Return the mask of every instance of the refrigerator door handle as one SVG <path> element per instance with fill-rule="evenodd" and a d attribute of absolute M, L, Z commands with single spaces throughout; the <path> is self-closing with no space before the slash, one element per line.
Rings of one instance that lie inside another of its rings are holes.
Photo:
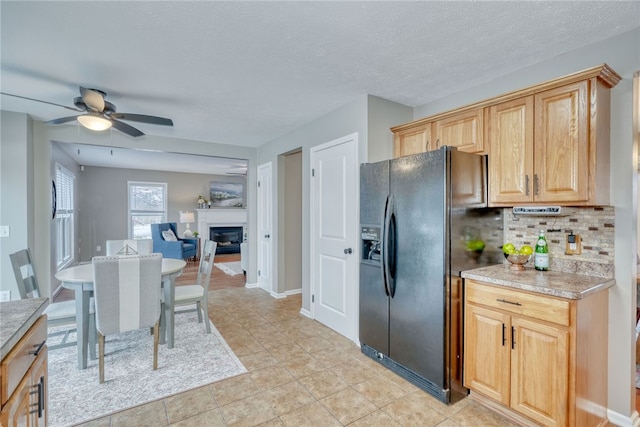
<path fill-rule="evenodd" d="M 388 291 L 391 298 L 395 297 L 396 283 L 395 277 L 396 275 L 396 247 L 397 243 L 396 234 L 396 218 L 395 197 L 390 196 L 386 227 L 386 279 Z"/>
<path fill-rule="evenodd" d="M 382 230 L 381 237 L 380 247 L 381 269 L 382 279 L 386 295 L 389 296 L 389 289 L 387 279 L 387 267 L 386 256 L 387 250 L 386 246 L 387 236 L 387 220 L 389 204 L 389 195 L 387 195 L 385 201 L 383 212 Z"/>

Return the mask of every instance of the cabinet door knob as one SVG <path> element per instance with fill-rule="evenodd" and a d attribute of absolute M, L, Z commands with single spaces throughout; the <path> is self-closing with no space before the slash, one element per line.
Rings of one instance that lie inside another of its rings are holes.
<path fill-rule="evenodd" d="M 353 251 L 352 248 L 346 248 L 345 250 L 344 248 L 344 253 L 347 254 L 352 254 Z"/>

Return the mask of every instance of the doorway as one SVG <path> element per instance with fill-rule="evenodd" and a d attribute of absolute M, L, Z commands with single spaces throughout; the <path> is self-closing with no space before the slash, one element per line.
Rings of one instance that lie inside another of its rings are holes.
<path fill-rule="evenodd" d="M 272 163 L 268 162 L 259 166 L 257 170 L 257 210 L 258 246 L 257 261 L 258 269 L 257 274 L 258 286 L 270 294 L 273 292 L 272 285 L 272 242 L 271 238 L 273 225 L 272 220 L 273 216 L 272 207 Z"/>
<path fill-rule="evenodd" d="M 278 213 L 278 224 L 279 236 L 278 241 L 283 243 L 278 245 L 278 284 L 277 293 L 287 295 L 301 292 L 302 287 L 302 157 L 302 152 L 300 148 L 278 157 Z"/>

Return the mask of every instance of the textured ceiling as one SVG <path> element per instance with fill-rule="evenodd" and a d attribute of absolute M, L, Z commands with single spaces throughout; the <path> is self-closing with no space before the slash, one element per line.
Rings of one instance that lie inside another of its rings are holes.
<path fill-rule="evenodd" d="M 149 134 L 247 146 L 260 146 L 367 93 L 414 107 L 483 83 L 516 70 L 640 26 L 640 2 L 433 2 L 284 2 L 138 1 L 30 2 L 0 1 L 1 25 L 1 91 L 71 106 L 79 85 L 104 90 L 120 112 L 156 115 L 173 118 L 174 128 L 128 122 Z M 5 110 L 23 112 L 44 121 L 73 114 L 64 108 L 2 96 L 0 107 Z"/>

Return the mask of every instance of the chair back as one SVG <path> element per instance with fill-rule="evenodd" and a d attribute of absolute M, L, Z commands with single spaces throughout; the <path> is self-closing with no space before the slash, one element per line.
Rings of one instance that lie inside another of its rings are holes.
<path fill-rule="evenodd" d="M 106 256 L 121 255 L 145 255 L 153 253 L 153 243 L 152 239 L 139 239 L 137 240 L 129 239 L 123 240 L 106 240 Z"/>
<path fill-rule="evenodd" d="M 167 223 L 162 223 L 150 224 L 150 227 L 152 236 L 152 240 L 164 240 L 164 238 L 161 232 L 171 230 L 177 238 L 179 237 L 177 231 L 177 224 L 174 222 L 169 222 Z"/>
<path fill-rule="evenodd" d="M 96 257 L 92 259 L 94 274 L 94 293 L 96 309 L 96 328 L 102 335 L 106 335 L 149 327 L 153 327 L 160 317 L 162 254 L 151 254 L 149 255 L 114 256 Z"/>
<path fill-rule="evenodd" d="M 29 249 L 24 249 L 17 252 L 10 254 L 10 258 L 16 280 L 19 293 L 21 299 L 34 298 L 40 297 L 39 289 Z"/>
<path fill-rule="evenodd" d="M 207 293 L 208 288 L 216 251 L 217 246 L 217 242 L 210 240 L 205 240 L 203 247 L 199 265 L 197 279 L 197 284 L 203 286 Z"/>

